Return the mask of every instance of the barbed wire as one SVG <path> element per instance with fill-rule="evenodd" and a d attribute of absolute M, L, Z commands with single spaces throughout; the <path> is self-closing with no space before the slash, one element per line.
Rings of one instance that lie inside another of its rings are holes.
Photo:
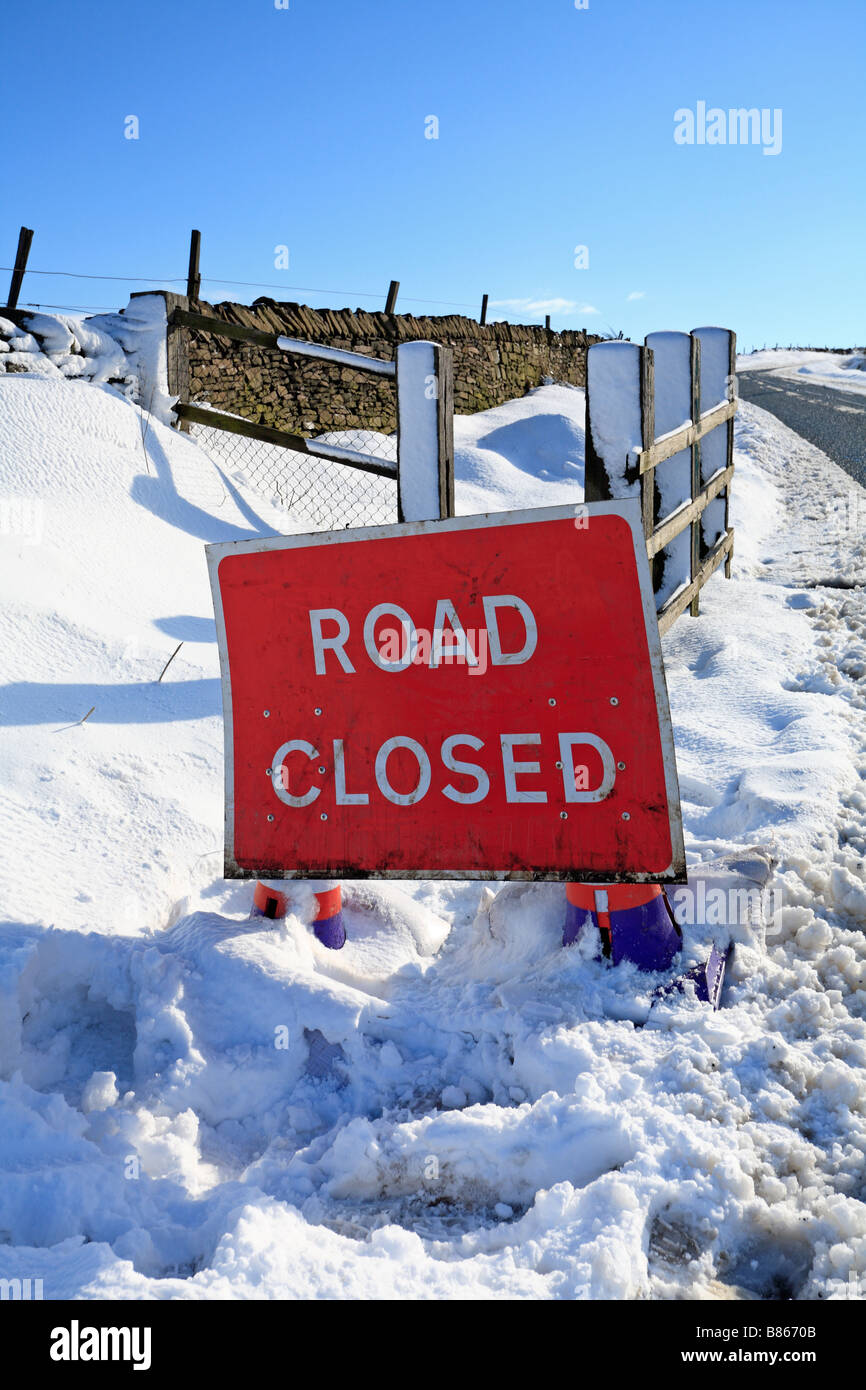
<path fill-rule="evenodd" d="M 234 285 L 252 288 L 274 288 L 301 293 L 311 293 L 331 296 L 344 295 L 361 298 L 382 299 L 382 292 L 364 292 L 353 290 L 287 285 L 282 282 L 253 282 L 203 275 L 200 278 L 202 283 Z M 62 270 L 34 269 L 27 267 L 26 274 L 123 283 L 166 284 L 188 283 L 188 275 L 143 277 L 132 275 L 105 275 L 71 272 Z M 414 296 L 401 296 L 401 302 L 439 305 L 449 307 L 477 308 L 476 304 L 463 301 L 448 301 Z M 12 273 L 15 267 L 0 266 L 0 271 Z"/>
<path fill-rule="evenodd" d="M 172 283 L 187 282 L 187 276 L 165 277 L 143 277 L 131 275 L 103 275 L 88 273 L 79 273 L 60 270 L 41 270 L 33 269 L 27 266 L 24 273 L 30 275 L 59 276 L 68 278 L 125 282 L 146 283 L 150 284 L 155 282 Z M 15 267 L 0 266 L 0 271 L 14 272 Z"/>
<path fill-rule="evenodd" d="M 63 310 L 70 312 L 95 313 L 117 313 L 116 306 L 70 305 L 24 301 L 19 304 L 18 308 L 40 310 L 44 309 Z M 5 313 L 4 308 L 0 305 L 0 318 Z"/>
<path fill-rule="evenodd" d="M 344 296 L 357 299 L 383 300 L 382 290 L 376 292 L 289 285 L 279 282 L 253 282 L 201 275 L 201 283 L 261 289 L 272 288 L 286 292 L 321 295 L 331 297 Z M 27 267 L 24 274 L 105 282 L 145 284 L 157 288 L 167 285 L 188 283 L 188 275 L 148 277 L 129 275 L 106 275 L 51 269 L 33 269 Z M 477 315 L 479 302 L 452 301 L 416 296 L 400 295 L 400 303 L 473 310 Z M 83 311 L 114 312 L 114 308 L 106 306 L 71 306 L 51 304 L 40 304 L 30 301 L 21 307 L 66 309 Z M 537 324 L 538 315 L 511 310 L 513 319 Z M 10 266 L 0 266 L 0 272 L 13 273 L 15 268 Z M 490 307 L 497 307 L 495 300 Z"/>

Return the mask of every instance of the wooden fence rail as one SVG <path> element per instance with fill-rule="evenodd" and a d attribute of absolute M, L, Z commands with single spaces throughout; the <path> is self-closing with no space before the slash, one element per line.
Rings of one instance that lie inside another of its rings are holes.
<path fill-rule="evenodd" d="M 319 459 L 334 462 L 396 480 L 398 519 L 440 519 L 454 514 L 453 377 L 452 350 L 437 343 L 416 340 L 398 344 L 394 359 L 385 360 L 303 341 L 210 317 L 177 305 L 168 313 L 168 363 L 175 361 L 175 386 L 180 398 L 174 409 L 180 422 L 199 424 L 259 440 Z M 186 330 L 202 331 L 230 340 L 249 342 L 294 356 L 322 359 L 355 370 L 394 378 L 397 391 L 397 459 L 393 463 L 364 452 L 284 431 L 221 413 L 188 401 L 188 374 L 181 369 L 186 356 L 171 339 Z"/>
<path fill-rule="evenodd" d="M 312 447 L 315 442 L 289 432 L 218 412 L 193 404 L 179 402 L 173 409 L 180 420 L 240 435 L 321 459 L 347 464 L 366 472 L 397 480 L 397 466 L 384 461 L 378 461 L 359 452 L 332 450 Z"/>

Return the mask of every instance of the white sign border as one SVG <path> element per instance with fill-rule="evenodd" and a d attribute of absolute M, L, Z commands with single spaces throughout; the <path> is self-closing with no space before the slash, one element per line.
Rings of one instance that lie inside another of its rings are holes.
<path fill-rule="evenodd" d="M 636 498 L 584 504 L 580 503 L 416 522 L 208 544 L 205 548 L 215 615 L 222 684 L 225 758 L 225 829 L 224 878 L 229 879 L 317 879 L 337 877 L 351 881 L 372 878 L 402 880 L 417 879 L 520 881 L 641 882 L 686 883 L 686 863 L 674 741 L 661 646 L 639 502 Z M 232 696 L 225 623 L 218 574 L 220 561 L 233 555 L 357 543 L 362 541 L 573 519 L 589 520 L 606 515 L 617 515 L 629 525 L 633 540 L 661 741 L 672 850 L 671 863 L 660 873 L 637 873 L 621 879 L 588 871 L 484 870 L 371 870 L 347 874 L 343 868 L 307 870 L 247 869 L 238 865 L 234 856 L 234 789 Z"/>

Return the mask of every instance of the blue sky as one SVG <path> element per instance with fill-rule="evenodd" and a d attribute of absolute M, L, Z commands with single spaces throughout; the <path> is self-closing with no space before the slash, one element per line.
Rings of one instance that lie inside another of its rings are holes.
<path fill-rule="evenodd" d="M 390 278 L 401 280 L 400 308 L 417 313 L 476 312 L 486 290 L 494 315 L 538 323 L 551 310 L 553 326 L 622 331 L 637 340 L 650 331 L 715 323 L 735 328 L 742 348 L 777 343 L 848 345 L 864 341 L 864 128 L 862 103 L 866 8 L 860 0 L 818 4 L 797 0 L 590 0 L 586 10 L 567 0 L 294 0 L 284 10 L 269 0 L 146 0 L 137 6 L 52 0 L 14 6 L 6 2 L 0 22 L 7 85 L 0 139 L 4 215 L 0 224 L 0 265 L 11 265 L 21 222 L 35 229 L 31 266 L 117 276 L 185 277 L 190 227 L 202 229 L 203 297 L 251 300 L 259 293 L 321 305 L 382 307 Z M 757 145 L 677 145 L 673 113 L 706 106 L 782 109 L 782 152 L 767 156 Z M 118 307 L 135 283 L 27 275 L 21 301 L 67 306 Z M 139 139 L 124 138 L 125 118 L 138 117 Z M 289 268 L 274 268 L 277 246 L 289 247 Z M 578 245 L 589 248 L 589 269 L 574 268 Z M 428 116 L 439 118 L 438 139 L 425 139 Z"/>

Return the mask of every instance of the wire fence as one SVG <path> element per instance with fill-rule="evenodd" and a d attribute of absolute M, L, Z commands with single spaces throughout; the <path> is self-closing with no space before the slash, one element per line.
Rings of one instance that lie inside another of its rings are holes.
<path fill-rule="evenodd" d="M 28 265 L 27 274 L 31 276 L 52 277 L 131 284 L 143 284 L 159 289 L 188 282 L 188 275 L 167 277 L 145 277 L 133 275 L 111 275 L 71 272 L 64 270 L 31 269 Z M 274 288 L 295 293 L 314 293 L 329 296 L 347 296 L 379 300 L 383 297 L 381 291 L 368 291 L 325 289 L 318 287 L 290 285 L 285 282 L 237 280 L 201 275 L 200 282 L 252 288 Z M 402 296 L 402 302 L 433 305 L 437 306 L 476 309 L 476 301 L 447 301 L 422 297 Z M 14 272 L 14 266 L 0 266 L 0 272 Z"/>
<path fill-rule="evenodd" d="M 331 430 L 317 435 L 308 441 L 310 446 L 314 450 L 319 447 L 330 452 L 342 452 L 359 453 L 367 456 L 373 461 L 397 468 L 397 434 L 385 434 L 376 430 L 360 428 L 342 430 Z"/>
<path fill-rule="evenodd" d="M 397 480 L 374 475 L 351 465 L 313 457 L 278 445 L 192 422 L 189 432 L 202 449 L 231 476 L 241 475 L 246 482 L 275 505 L 285 509 L 292 519 L 313 530 L 328 530 L 396 523 L 397 517 Z M 332 449 L 344 449 L 369 454 L 397 466 L 396 436 L 385 436 L 368 431 L 354 430 L 329 433 L 312 441 Z"/>
<path fill-rule="evenodd" d="M 382 302 L 382 291 L 365 291 L 295 285 L 280 281 L 255 281 L 218 277 L 202 274 L 199 278 L 202 285 L 240 287 L 261 290 L 280 290 L 281 297 L 314 294 L 328 300 L 369 300 Z M 126 286 L 145 286 L 155 291 L 167 290 L 188 284 L 188 275 L 160 276 L 110 275 L 54 269 L 36 269 L 26 265 L 29 286 L 33 277 L 88 282 L 114 283 Z M 547 313 L 558 314 L 560 306 L 556 299 L 549 302 L 504 298 L 489 300 L 489 306 L 494 315 L 491 321 L 502 320 L 538 327 Z M 471 311 L 473 317 L 478 314 L 479 301 L 455 301 L 401 294 L 399 303 L 422 306 L 422 313 L 439 309 Z M 21 300 L 18 307 L 36 310 L 55 310 L 93 313 L 116 312 L 119 305 L 66 304 Z M 0 265 L 0 273 L 15 273 L 15 266 Z"/>

